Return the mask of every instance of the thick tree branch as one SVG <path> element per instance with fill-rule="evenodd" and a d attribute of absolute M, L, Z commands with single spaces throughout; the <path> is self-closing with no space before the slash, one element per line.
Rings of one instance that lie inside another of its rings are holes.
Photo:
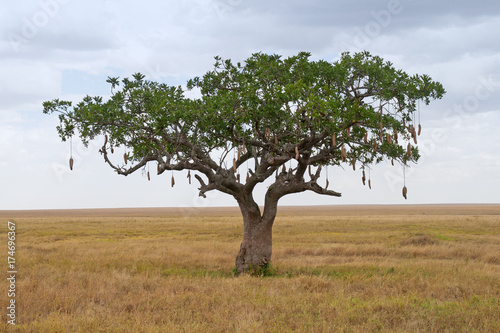
<path fill-rule="evenodd" d="M 214 183 L 210 183 L 207 185 L 199 175 L 195 174 L 195 178 L 199 181 L 200 185 L 199 191 L 200 189 L 199 196 L 200 196 L 204 198 L 206 198 L 206 197 L 205 193 L 209 191 L 218 189 Z"/>
<path fill-rule="evenodd" d="M 306 190 L 309 190 L 322 195 L 326 195 L 338 197 L 341 197 L 341 193 L 331 190 L 327 190 L 318 185 L 315 181 L 311 181 L 306 183 Z"/>
<path fill-rule="evenodd" d="M 299 180 L 294 175 L 289 172 L 280 173 L 275 183 L 270 186 L 265 196 L 265 202 L 263 214 L 263 219 L 269 218 L 269 214 L 273 214 L 275 209 L 277 206 L 279 199 L 286 195 L 303 192 L 308 190 L 323 195 L 340 197 L 341 193 L 332 190 L 328 190 L 320 186 L 316 182 L 320 175 L 321 169 L 320 166 L 309 182 L 305 182 L 303 178 Z"/>
<path fill-rule="evenodd" d="M 140 162 L 135 165 L 134 165 L 129 168 L 125 168 L 117 166 L 110 161 L 107 151 L 105 147 L 102 147 L 99 151 L 103 156 L 106 163 L 119 174 L 122 175 L 126 176 L 138 170 L 144 166 L 150 161 L 152 161 L 156 160 L 156 157 L 150 155 L 143 158 Z"/>

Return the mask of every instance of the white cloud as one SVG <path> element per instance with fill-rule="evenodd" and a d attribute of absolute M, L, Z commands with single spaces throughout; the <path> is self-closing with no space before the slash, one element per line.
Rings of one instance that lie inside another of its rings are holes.
<path fill-rule="evenodd" d="M 61 76 L 58 70 L 52 68 L 48 65 L 40 62 L 34 62 L 6 60 L 0 63 L 0 76 L 2 79 L 0 82 L 0 100 L 2 100 L 2 108 L 10 108 L 15 105 L 17 110 L 28 108 L 45 96 L 50 95 L 58 95 L 60 91 Z"/>

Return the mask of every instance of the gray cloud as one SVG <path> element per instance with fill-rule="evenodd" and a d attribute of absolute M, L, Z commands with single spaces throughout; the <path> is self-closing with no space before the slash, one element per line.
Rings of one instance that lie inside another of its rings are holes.
<path fill-rule="evenodd" d="M 315 59 L 333 60 L 343 51 L 369 50 L 411 73 L 426 73 L 443 83 L 448 92 L 444 99 L 420 110 L 426 133 L 422 139 L 427 145 L 427 153 L 419 166 L 414 167 L 414 202 L 466 202 L 491 201 L 493 188 L 487 184 L 499 184 L 500 176 L 492 173 L 499 164 L 498 144 L 500 73 L 500 1 L 365 0 L 265 1 L 234 0 L 122 1 L 29 0 L 8 3 L 0 15 L 0 139 L 1 172 L 18 179 L 26 178 L 35 193 L 43 193 L 46 188 L 54 188 L 39 203 L 35 194 L 24 199 L 18 182 L 10 181 L 4 184 L 16 195 L 0 194 L 0 209 L 150 205 L 186 205 L 200 204 L 192 189 L 176 189 L 176 200 L 166 198 L 161 182 L 148 189 L 141 175 L 126 181 L 105 169 L 97 153 L 79 154 L 78 172 L 70 173 L 66 170 L 67 145 L 58 143 L 55 127 L 57 120 L 41 115 L 41 101 L 59 97 L 77 100 L 89 90 L 104 95 L 110 93 L 106 84 L 94 84 L 95 80 L 104 82 L 108 75 L 128 76 L 140 70 L 150 78 L 173 84 L 183 84 L 190 77 L 203 74 L 212 67 L 214 55 L 241 61 L 257 51 L 290 55 L 309 50 Z M 341 170 L 332 170 L 338 185 L 345 193 L 342 203 L 401 203 L 400 193 L 392 188 L 399 180 L 397 171 L 380 165 L 372 170 L 377 193 L 362 192 L 357 175 Z M 113 201 L 106 201 L 88 186 L 89 180 L 116 189 L 117 194 Z M 311 201 L 328 204 L 332 200 L 307 195 L 284 200 L 289 204 Z M 81 191 L 77 199 L 69 201 L 63 193 L 76 185 Z M 130 186 L 142 193 L 151 193 L 149 198 L 130 198 Z M 233 204 L 228 198 L 218 197 L 210 205 Z M 479 196 L 475 190 L 480 185 L 488 188 L 489 196 Z M 460 191 L 460 186 L 466 186 L 468 195 Z M 29 168 L 19 169 L 24 162 L 30 164 Z"/>

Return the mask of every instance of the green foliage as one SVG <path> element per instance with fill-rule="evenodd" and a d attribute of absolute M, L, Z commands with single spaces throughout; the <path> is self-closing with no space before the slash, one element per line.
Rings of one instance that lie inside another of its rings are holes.
<path fill-rule="evenodd" d="M 202 98 L 192 99 L 186 97 L 182 88 L 145 80 L 144 74 L 134 74 L 132 79 L 107 78 L 113 94 L 109 100 L 88 96 L 74 106 L 68 101 L 54 100 L 43 104 L 45 113 L 59 112 L 60 124 L 57 129 L 63 141 L 78 134 L 85 144 L 100 135 L 106 135 L 109 139 L 101 150 L 105 159 L 118 173 L 126 175 L 135 171 L 150 161 L 158 161 L 160 171 L 189 169 L 198 171 L 208 177 L 209 183 L 205 190 L 216 188 L 230 194 L 236 193 L 238 185 L 228 152 L 244 145 L 248 150 L 237 162 L 236 167 L 251 159 L 255 161 L 255 170 L 249 183 L 249 190 L 270 176 L 289 160 L 296 159 L 298 166 L 291 173 L 301 180 L 306 166 L 339 165 L 343 162 L 341 147 L 346 149 L 345 162 L 350 164 L 353 160 L 364 167 L 390 158 L 402 163 L 416 162 L 419 156 L 417 147 L 411 147 L 411 157 L 407 153 L 406 143 L 411 140 L 411 121 L 420 100 L 427 104 L 433 99 L 440 99 L 446 93 L 441 84 L 424 75 L 410 75 L 394 68 L 392 64 L 367 52 L 353 54 L 345 53 L 336 62 L 312 61 L 309 53 L 302 52 L 289 58 L 261 53 L 254 54 L 242 64 L 216 57 L 214 69 L 202 76 L 188 80 L 187 89 L 200 88 Z M 133 166 L 114 165 L 106 155 L 112 146 L 127 146 Z M 222 185 L 219 176 L 232 180 L 232 184 Z M 397 131 L 400 140 L 387 140 L 388 135 L 394 138 Z M 222 158 L 218 161 L 213 160 L 216 154 L 219 158 L 222 151 Z M 333 194 L 326 191 L 317 191 L 322 194 Z"/>

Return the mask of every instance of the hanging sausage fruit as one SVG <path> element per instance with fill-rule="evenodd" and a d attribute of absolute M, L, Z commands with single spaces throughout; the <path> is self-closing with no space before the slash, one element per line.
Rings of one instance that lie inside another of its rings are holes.
<path fill-rule="evenodd" d="M 70 170 L 73 170 L 73 166 L 74 162 L 72 155 L 72 136 L 70 139 L 70 155 L 69 164 Z"/>

